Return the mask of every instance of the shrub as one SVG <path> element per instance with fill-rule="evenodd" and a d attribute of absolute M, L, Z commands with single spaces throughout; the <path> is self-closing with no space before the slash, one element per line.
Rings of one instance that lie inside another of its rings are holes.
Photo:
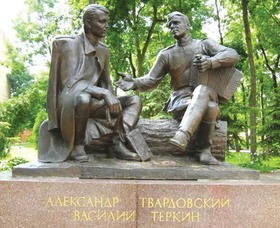
<path fill-rule="evenodd" d="M 9 137 L 7 137 L 7 132 L 9 129 L 10 128 L 10 124 L 6 122 L 0 122 L 0 158 L 4 158 L 7 154 L 9 150 L 10 142 Z"/>
<path fill-rule="evenodd" d="M 27 163 L 28 161 L 24 159 L 19 157 L 16 157 L 11 159 L 0 161 L 0 171 L 3 171 L 12 169 L 13 167 L 18 165 L 21 164 Z"/>
<path fill-rule="evenodd" d="M 30 142 L 32 142 L 35 146 L 37 150 L 38 145 L 39 131 L 40 125 L 41 127 L 42 122 L 48 118 L 48 116 L 47 112 L 43 109 L 41 109 L 38 113 L 36 117 L 32 132 L 32 134 Z M 29 140 L 30 139 L 26 140 L 29 141 Z"/>
<path fill-rule="evenodd" d="M 6 122 L 10 124 L 10 126 L 6 133 L 6 136 L 13 137 L 20 133 L 25 129 L 32 129 L 38 112 L 46 107 L 47 77 L 42 77 L 38 81 L 33 83 L 32 86 L 23 93 L 16 97 L 14 96 L 5 102 L 1 103 L 0 110 L 0 121 Z"/>

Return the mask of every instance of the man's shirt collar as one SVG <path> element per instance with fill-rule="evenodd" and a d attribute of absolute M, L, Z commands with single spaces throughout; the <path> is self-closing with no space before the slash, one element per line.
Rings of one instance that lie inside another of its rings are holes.
<path fill-rule="evenodd" d="M 84 45 L 85 54 L 87 55 L 92 53 L 96 54 L 96 47 L 94 46 L 92 45 L 84 32 L 83 31 Z M 98 45 L 98 41 L 97 44 L 96 46 Z"/>
<path fill-rule="evenodd" d="M 103 46 L 99 44 L 102 43 L 98 41 L 96 45 L 97 46 L 92 45 L 89 40 L 86 36 L 85 32 L 83 32 L 82 37 L 84 45 L 84 51 L 85 55 L 91 55 L 95 56 L 97 62 L 103 70 L 106 59 L 106 55 L 105 57 L 104 50 L 100 47 Z"/>

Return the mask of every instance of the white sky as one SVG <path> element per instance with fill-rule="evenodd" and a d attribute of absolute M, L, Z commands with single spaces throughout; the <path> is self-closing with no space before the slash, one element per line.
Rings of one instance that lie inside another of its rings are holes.
<path fill-rule="evenodd" d="M 202 31 L 206 33 L 208 37 L 213 39 L 217 41 L 218 42 L 220 42 L 220 40 L 218 28 L 218 24 L 212 17 L 211 20 L 210 18 L 204 26 L 203 25 Z M 214 14 L 216 14 L 215 4 L 215 0 L 208 0 L 208 4 L 212 6 L 214 9 Z M 220 17 L 223 18 L 226 14 L 227 13 L 225 9 L 220 9 Z M 222 27 L 222 33 L 224 32 Z"/>
<path fill-rule="evenodd" d="M 12 19 L 15 19 L 17 15 L 20 11 L 24 9 L 24 0 L 0 0 L 1 5 L 0 8 L 0 30 L 5 33 L 6 38 L 7 38 L 11 41 L 15 40 L 15 32 L 13 29 Z"/>

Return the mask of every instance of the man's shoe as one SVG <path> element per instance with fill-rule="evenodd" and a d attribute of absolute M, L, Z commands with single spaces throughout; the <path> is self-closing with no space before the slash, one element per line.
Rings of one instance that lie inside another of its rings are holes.
<path fill-rule="evenodd" d="M 74 147 L 74 151 L 73 149 L 70 159 L 74 161 L 83 162 L 88 162 L 89 158 L 84 149 L 84 145 L 77 145 Z"/>
<path fill-rule="evenodd" d="M 222 163 L 219 161 L 211 154 L 210 147 L 209 148 L 205 148 L 203 149 L 197 150 L 197 157 L 199 162 L 206 165 L 219 165 Z"/>
<path fill-rule="evenodd" d="M 180 149 L 180 150 L 185 151 L 186 148 L 190 140 L 190 134 L 188 132 L 186 133 L 181 130 L 178 130 L 173 138 L 169 139 L 169 142 L 173 145 Z"/>
<path fill-rule="evenodd" d="M 141 160 L 138 154 L 134 153 L 127 149 L 123 143 L 119 140 L 114 142 L 114 147 L 113 149 L 116 157 L 123 160 L 130 160 L 137 161 L 141 161 Z"/>

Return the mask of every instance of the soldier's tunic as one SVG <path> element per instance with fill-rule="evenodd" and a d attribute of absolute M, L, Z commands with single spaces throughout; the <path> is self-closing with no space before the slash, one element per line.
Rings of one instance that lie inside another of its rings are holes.
<path fill-rule="evenodd" d="M 148 74 L 142 77 L 135 79 L 136 90 L 143 91 L 151 90 L 156 87 L 166 74 L 170 73 L 171 79 L 171 87 L 173 91 L 169 99 L 166 103 L 164 110 L 168 112 L 175 112 L 185 110 L 191 99 L 193 91 L 197 85 L 197 81 L 196 74 L 194 74 L 194 68 L 192 65 L 193 59 L 198 53 L 210 57 L 212 64 L 212 69 L 223 67 L 232 66 L 239 60 L 239 56 L 235 50 L 230 48 L 225 47 L 210 39 L 198 40 L 189 37 L 182 45 L 176 44 L 160 51 L 152 68 Z M 218 102 L 216 93 L 211 96 L 211 100 Z"/>

